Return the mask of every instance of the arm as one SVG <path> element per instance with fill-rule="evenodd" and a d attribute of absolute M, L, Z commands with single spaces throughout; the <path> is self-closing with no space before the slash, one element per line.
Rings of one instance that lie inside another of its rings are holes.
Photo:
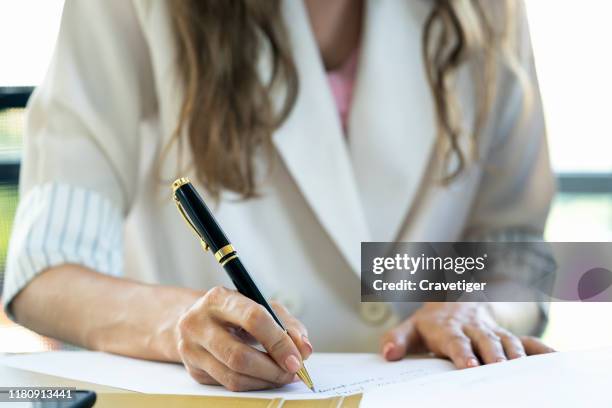
<path fill-rule="evenodd" d="M 44 82 L 36 91 L 29 103 L 20 186 L 20 201 L 12 231 L 2 298 L 7 312 L 19 322 L 36 331 L 86 347 L 141 358 L 181 362 L 197 381 L 207 384 L 221 384 L 233 390 L 261 389 L 291 382 L 301 363 L 311 352 L 304 327 L 281 307 L 273 306 L 289 330 L 286 334 L 261 306 L 234 291 L 222 288 L 201 291 L 143 284 L 123 279 L 123 223 L 130 211 L 140 175 L 141 143 L 156 143 L 152 139 L 141 140 L 141 124 L 157 114 L 155 89 L 149 49 L 132 2 L 121 0 L 110 0 L 102 2 L 66 1 L 54 57 Z M 260 343 L 269 353 L 264 353 L 248 344 L 252 339 Z"/>
<path fill-rule="evenodd" d="M 39 333 L 90 349 L 105 351 L 145 359 L 180 362 L 177 345 L 176 322 L 203 293 L 187 289 L 143 284 L 98 273 L 86 267 L 71 264 L 54 267 L 40 274 L 16 296 L 12 303 L 12 310 L 17 322 Z"/>
<path fill-rule="evenodd" d="M 549 207 L 554 191 L 554 182 L 548 158 L 543 115 L 525 16 L 521 11 L 517 17 L 518 25 L 517 35 L 519 75 L 509 66 L 499 66 L 497 97 L 489 118 L 491 130 L 481 160 L 473 165 L 481 166 L 482 177 L 464 232 L 463 241 L 528 241 L 541 240 Z M 534 338 L 520 335 L 537 332 L 545 320 L 545 306 L 534 302 L 494 303 L 426 303 L 409 318 L 383 336 L 381 346 L 382 353 L 387 360 L 398 360 L 408 352 L 432 351 L 437 355 L 450 358 L 457 367 L 464 368 L 522 357 L 531 354 L 547 353 L 553 350 Z M 525 271 L 537 278 L 548 259 L 534 260 L 523 252 L 510 257 L 503 267 L 510 270 Z M 530 83 L 532 93 L 526 96 L 524 82 Z M 502 281 L 504 271 L 495 271 Z"/>
<path fill-rule="evenodd" d="M 276 312 L 286 325 L 288 332 L 284 332 L 263 307 L 234 291 L 223 288 L 214 288 L 207 292 L 200 292 L 188 289 L 156 285 L 148 285 L 104 275 L 77 265 L 62 265 L 48 270 L 40 274 L 16 296 L 12 303 L 14 315 L 18 322 L 40 333 L 67 341 L 86 348 L 153 360 L 182 362 L 192 377 L 203 384 L 222 384 L 230 390 L 241 391 L 274 387 L 291 382 L 302 363 L 312 352 L 305 327 L 278 304 L 272 304 Z M 252 340 L 258 342 L 268 351 L 264 354 L 247 343 Z M 239 335 L 237 328 L 250 335 Z"/>
<path fill-rule="evenodd" d="M 549 266 L 552 254 L 536 243 L 543 241 L 545 224 L 555 190 L 555 183 L 549 158 L 543 109 L 524 6 L 521 2 L 517 9 L 515 38 L 511 42 L 516 46 L 516 60 L 502 65 L 498 77 L 498 96 L 492 108 L 493 134 L 482 161 L 482 179 L 462 238 L 467 241 L 490 242 L 534 242 L 541 256 L 532 256 L 536 253 L 508 246 L 506 251 L 497 255 L 499 259 L 505 259 L 500 268 L 490 272 L 503 279 L 519 282 L 527 288 L 531 286 L 529 280 L 537 281 L 544 278 L 543 273 L 550 270 Z M 543 302 L 491 302 L 491 310 L 496 320 L 506 329 L 523 334 L 541 334 L 547 319 L 547 304 Z"/>

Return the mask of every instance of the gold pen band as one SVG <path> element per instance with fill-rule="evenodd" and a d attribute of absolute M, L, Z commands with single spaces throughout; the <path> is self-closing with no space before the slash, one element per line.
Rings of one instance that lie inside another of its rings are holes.
<path fill-rule="evenodd" d="M 236 252 L 232 245 L 231 244 L 227 244 L 221 248 L 217 251 L 216 251 L 214 255 L 217 261 L 220 262 L 222 258 L 234 252 Z"/>
<path fill-rule="evenodd" d="M 182 177 L 174 181 L 172 185 L 173 191 L 175 191 L 180 187 L 183 185 L 190 183 L 190 179 L 186 177 Z"/>
<path fill-rule="evenodd" d="M 238 257 L 237 254 L 235 254 L 231 256 L 224 260 L 220 263 L 221 265 L 222 266 L 223 266 L 230 261 Z"/>

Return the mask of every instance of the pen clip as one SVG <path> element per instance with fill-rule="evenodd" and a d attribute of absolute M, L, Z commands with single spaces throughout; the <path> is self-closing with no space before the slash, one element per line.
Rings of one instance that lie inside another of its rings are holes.
<path fill-rule="evenodd" d="M 183 206 L 182 205 L 176 196 L 176 195 L 173 196 L 174 200 L 178 210 L 185 221 L 195 234 L 200 240 L 201 245 L 204 250 L 207 251 L 209 250 L 209 246 L 206 242 L 200 235 L 191 221 L 184 210 Z"/>

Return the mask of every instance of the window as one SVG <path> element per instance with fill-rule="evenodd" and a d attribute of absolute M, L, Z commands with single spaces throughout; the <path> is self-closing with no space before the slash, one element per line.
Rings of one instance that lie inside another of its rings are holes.
<path fill-rule="evenodd" d="M 5 105 L 14 105 L 16 101 L 12 96 L 10 102 L 6 92 L 13 94 L 26 88 L 40 83 L 46 71 L 58 31 L 63 0 L 21 0 L 0 3 L 0 48 L 2 55 L 2 64 L 0 64 L 0 86 L 3 90 L 0 100 L 5 106 L 0 106 L 0 285 L 3 279 L 4 264 L 11 225 L 17 201 L 17 191 L 16 180 L 23 128 L 23 109 L 19 108 L 6 109 Z M 15 325 L 0 310 L 0 352 L 35 351 L 57 348 L 60 343 L 37 335 L 28 330 Z"/>
<path fill-rule="evenodd" d="M 558 0 L 554 2 L 527 0 L 527 9 L 536 63 L 546 116 L 552 165 L 559 176 L 560 192 L 555 199 L 547 225 L 546 238 L 552 241 L 612 241 L 612 137 L 609 97 L 612 91 L 612 53 L 606 52 L 608 39 L 612 37 L 612 26 L 608 21 L 612 11 L 612 3 L 595 0 Z M 612 326 L 602 327 L 601 322 L 607 321 L 612 313 L 612 303 L 552 303 L 550 310 L 550 321 L 544 337 L 553 346 L 562 350 L 600 346 L 612 344 Z"/>
<path fill-rule="evenodd" d="M 43 78 L 50 60 L 59 27 L 62 8 L 64 0 L 21 0 L 10 2 L 4 2 L 0 4 L 0 48 L 3 62 L 0 66 L 0 86 L 30 86 L 37 85 Z"/>

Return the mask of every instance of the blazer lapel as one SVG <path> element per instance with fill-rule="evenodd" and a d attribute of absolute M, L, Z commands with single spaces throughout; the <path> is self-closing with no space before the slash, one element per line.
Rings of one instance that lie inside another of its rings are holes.
<path fill-rule="evenodd" d="M 395 239 L 419 188 L 432 152 L 435 136 L 433 104 L 423 64 L 421 43 L 423 26 L 430 9 L 429 2 L 386 0 L 368 0 L 367 5 L 357 83 L 354 92 L 349 121 L 349 146 L 360 195 L 373 240 L 378 241 L 391 241 Z"/>
<path fill-rule="evenodd" d="M 340 121 L 327 80 L 316 42 L 312 33 L 307 13 L 302 1 L 288 0 L 283 3 L 283 8 L 292 46 L 294 60 L 299 74 L 300 88 L 296 103 L 290 115 L 274 135 L 274 143 L 287 168 L 318 219 L 354 271 L 360 274 L 360 241 L 370 241 L 370 236 L 361 204 L 345 140 L 342 131 Z"/>

